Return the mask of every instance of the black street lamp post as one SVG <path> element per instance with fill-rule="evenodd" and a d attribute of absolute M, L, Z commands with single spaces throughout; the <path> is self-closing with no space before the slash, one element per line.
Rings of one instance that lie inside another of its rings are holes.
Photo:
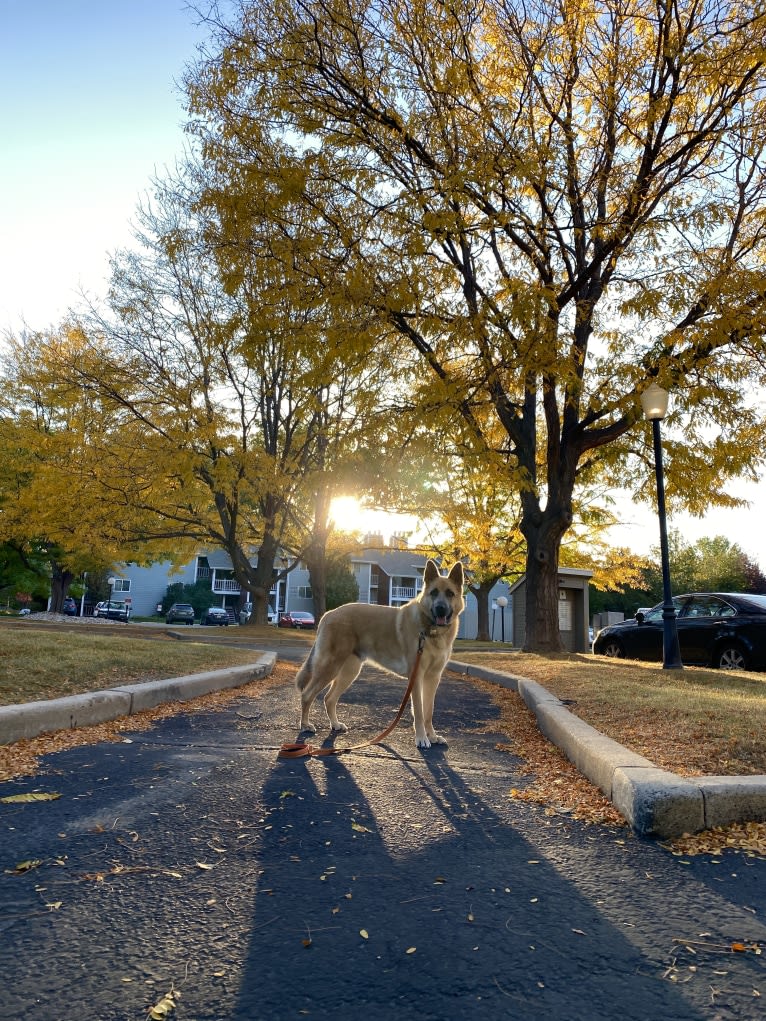
<path fill-rule="evenodd" d="M 669 555 L 667 535 L 664 481 L 660 423 L 667 413 L 668 393 L 654 381 L 640 397 L 645 417 L 652 423 L 657 493 L 657 502 L 660 527 L 660 541 L 663 590 L 663 669 L 683 669 L 676 620 L 676 614 L 672 599 L 669 564 Z"/>

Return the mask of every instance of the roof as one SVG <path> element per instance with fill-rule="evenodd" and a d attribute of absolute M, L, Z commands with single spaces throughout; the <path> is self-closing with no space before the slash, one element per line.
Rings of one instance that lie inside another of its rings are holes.
<path fill-rule="evenodd" d="M 559 583 L 565 582 L 567 578 L 580 578 L 584 579 L 591 578 L 594 572 L 588 569 L 564 568 L 559 568 L 558 573 Z M 526 574 L 523 574 L 518 580 L 511 585 L 509 590 L 512 594 L 522 585 L 526 582 Z"/>
<path fill-rule="evenodd" d="M 222 549 L 206 550 L 200 556 L 206 559 L 211 569 L 228 570 L 232 570 L 233 566 L 230 556 Z"/>
<path fill-rule="evenodd" d="M 351 562 L 365 562 L 374 564 L 380 567 L 390 576 L 417 576 L 425 567 L 428 557 L 410 550 L 390 549 L 364 549 L 361 555 L 351 557 Z"/>

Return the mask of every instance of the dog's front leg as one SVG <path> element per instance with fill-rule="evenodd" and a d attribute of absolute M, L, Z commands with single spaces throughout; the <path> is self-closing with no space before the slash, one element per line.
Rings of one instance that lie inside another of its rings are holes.
<path fill-rule="evenodd" d="M 411 706 L 413 714 L 413 725 L 415 734 L 417 748 L 429 748 L 431 743 L 427 736 L 423 719 L 421 684 L 420 680 L 415 686 L 411 696 Z"/>
<path fill-rule="evenodd" d="M 441 744 L 446 745 L 447 741 L 433 729 L 433 716 L 435 695 L 441 679 L 441 673 L 424 675 L 418 685 L 420 698 L 420 731 L 418 727 L 418 718 L 416 714 L 415 726 L 417 746 L 427 748 L 433 745 Z"/>

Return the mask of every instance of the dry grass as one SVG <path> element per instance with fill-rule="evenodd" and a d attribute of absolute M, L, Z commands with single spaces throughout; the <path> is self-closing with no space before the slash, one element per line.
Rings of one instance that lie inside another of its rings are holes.
<path fill-rule="evenodd" d="M 256 656 L 252 651 L 188 641 L 181 642 L 162 635 L 149 639 L 65 630 L 0 629 L 0 705 L 12 705 L 98 690 L 121 684 L 151 680 L 252 662 Z"/>
<path fill-rule="evenodd" d="M 520 788 L 511 787 L 510 797 L 543 805 L 546 814 L 553 816 L 564 814 L 587 822 L 608 825 L 626 825 L 621 815 L 601 792 L 581 775 L 561 751 L 545 739 L 537 728 L 535 718 L 518 693 L 489 682 L 472 679 L 472 683 L 485 691 L 500 709 L 500 719 L 492 723 L 491 730 L 500 729 L 510 740 L 496 747 L 521 757 L 525 763 L 525 785 Z M 766 824 L 751 821 L 718 827 L 694 834 L 687 834 L 664 845 L 676 857 L 706 854 L 717 856 L 726 851 L 738 851 L 749 857 L 766 858 Z"/>
<path fill-rule="evenodd" d="M 521 653 L 499 654 L 460 654 L 459 659 L 537 681 L 558 697 L 572 702 L 571 709 L 576 715 L 611 738 L 652 760 L 656 765 L 683 775 L 743 775 L 766 774 L 766 674 L 686 668 L 682 671 L 665 671 L 655 665 L 579 654 L 544 656 Z"/>

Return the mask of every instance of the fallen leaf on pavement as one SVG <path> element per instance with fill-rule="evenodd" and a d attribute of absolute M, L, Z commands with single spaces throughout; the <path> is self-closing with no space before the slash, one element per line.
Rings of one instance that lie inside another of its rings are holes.
<path fill-rule="evenodd" d="M 11 874 L 21 874 L 31 870 L 37 868 L 43 864 L 43 859 L 31 859 L 20 862 L 16 865 L 14 869 L 5 870 L 6 873 Z"/>
<path fill-rule="evenodd" d="M 177 1008 L 177 1001 L 181 994 L 171 989 L 168 993 L 166 993 L 158 1003 L 150 1009 L 148 1016 L 151 1021 L 164 1021 Z"/>
<path fill-rule="evenodd" d="M 27 793 L 7 796 L 0 798 L 0 803 L 26 803 L 42 801 L 52 801 L 60 798 L 62 794 L 54 792 L 31 792 Z"/>

